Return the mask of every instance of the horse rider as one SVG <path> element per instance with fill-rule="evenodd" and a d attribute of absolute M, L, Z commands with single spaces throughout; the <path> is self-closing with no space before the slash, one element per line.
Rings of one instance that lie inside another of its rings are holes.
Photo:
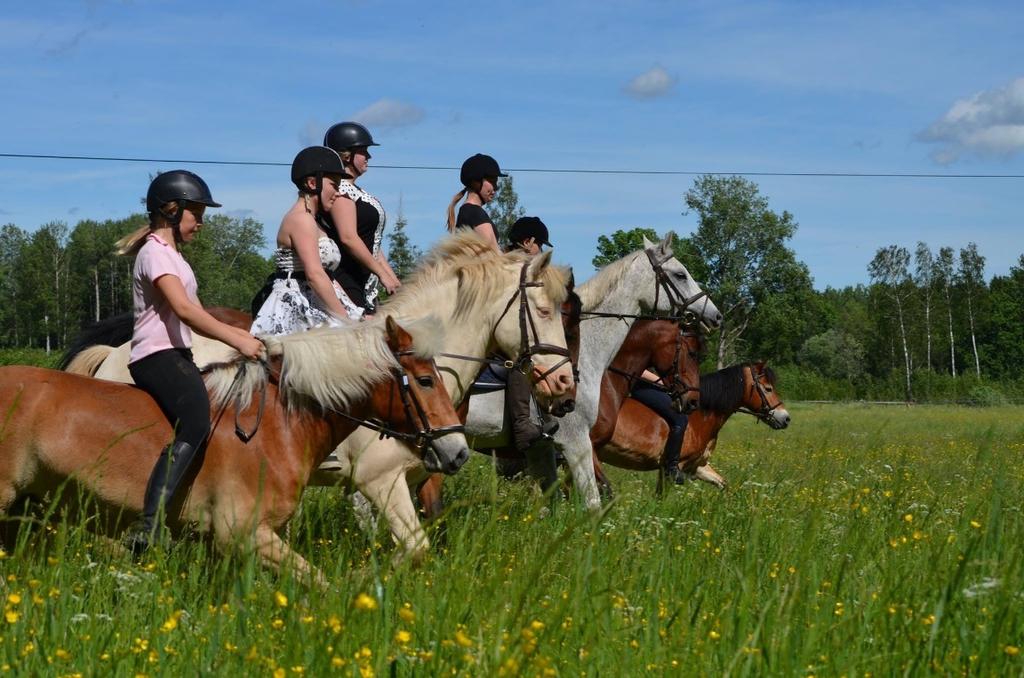
<path fill-rule="evenodd" d="M 339 197 L 324 215 L 325 229 L 340 248 L 341 260 L 335 277 L 349 298 L 368 315 L 374 314 L 379 281 L 391 295 L 402 285 L 384 255 L 381 246 L 386 220 L 385 212 L 379 200 L 355 183 L 367 172 L 370 157 L 369 146 L 378 146 L 365 126 L 354 122 L 342 122 L 329 127 L 324 138 L 324 145 L 339 153 L 347 174 L 339 183 Z"/>
<path fill-rule="evenodd" d="M 288 334 L 324 325 L 339 326 L 347 319 L 360 319 L 364 309 L 353 301 L 336 281 L 334 272 L 341 259 L 340 249 L 325 228 L 323 216 L 336 202 L 340 183 L 347 172 L 338 154 L 329 147 L 313 146 L 304 149 L 295 156 L 291 170 L 291 178 L 298 190 L 297 200 L 283 218 L 277 234 L 277 249 L 274 254 L 275 271 L 253 301 L 252 333 L 276 335 Z"/>
<path fill-rule="evenodd" d="M 219 207 L 203 179 L 186 169 L 161 173 L 150 183 L 146 200 L 150 223 L 115 243 L 119 255 L 135 255 L 132 289 L 134 322 L 128 368 L 135 383 L 152 396 L 171 423 L 174 438 L 161 452 L 147 482 L 141 515 L 124 537 L 124 544 L 137 556 L 146 551 L 154 540 L 160 519 L 207 439 L 210 431 L 209 399 L 205 384 L 192 358 L 192 330 L 231 345 L 246 358 L 255 359 L 263 353 L 263 344 L 249 333 L 218 321 L 204 310 L 197 296 L 197 282 L 192 269 L 179 251 L 180 244 L 191 242 L 202 226 L 206 207 Z"/>
<path fill-rule="evenodd" d="M 478 153 L 465 160 L 461 167 L 460 178 L 464 188 L 454 196 L 448 208 L 447 219 L 448 232 L 453 232 L 458 228 L 472 229 L 496 250 L 500 250 L 497 230 L 484 206 L 493 200 L 498 188 L 498 178 L 509 176 L 501 172 L 498 162 L 491 156 Z M 460 206 L 456 216 L 455 207 L 465 197 L 465 202 Z"/>

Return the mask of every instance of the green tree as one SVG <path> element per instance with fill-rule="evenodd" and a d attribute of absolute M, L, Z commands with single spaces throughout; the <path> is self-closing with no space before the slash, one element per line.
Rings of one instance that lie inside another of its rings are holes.
<path fill-rule="evenodd" d="M 981 358 L 986 364 L 986 371 L 1004 378 L 1009 377 L 1024 378 L 1024 254 L 1006 276 L 997 276 L 992 279 L 989 286 L 988 320 L 983 340 L 989 348 Z"/>
<path fill-rule="evenodd" d="M 699 221 L 698 229 L 691 239 L 695 254 L 707 269 L 707 290 L 725 317 L 718 333 L 717 363 L 720 368 L 727 364 L 736 353 L 736 347 L 758 307 L 770 294 L 778 294 L 787 289 L 787 281 L 797 281 L 800 286 L 810 279 L 805 266 L 797 261 L 794 254 L 786 245 L 798 226 L 789 212 L 777 214 L 769 209 L 767 199 L 761 195 L 756 184 L 741 177 L 721 177 L 706 175 L 698 178 L 685 197 L 687 207 L 697 213 Z"/>
<path fill-rule="evenodd" d="M 800 355 L 800 363 L 826 377 L 851 381 L 856 381 L 863 377 L 865 369 L 865 350 L 858 340 L 842 330 L 831 328 L 822 333 L 811 337 L 804 342 Z"/>
<path fill-rule="evenodd" d="M 250 218 L 237 218 L 221 214 L 206 216 L 206 222 L 199 234 L 192 242 L 182 246 L 183 256 L 188 260 L 196 275 L 201 302 L 208 306 L 223 306 L 248 310 L 254 295 L 262 286 L 266 278 L 273 270 L 273 263 L 258 253 L 265 245 L 262 223 Z"/>
<path fill-rule="evenodd" d="M 501 179 L 494 198 L 487 206 L 487 210 L 492 219 L 492 223 L 497 228 L 499 246 L 505 248 L 508 244 L 508 231 L 518 218 L 525 216 L 525 210 L 519 203 L 519 199 L 514 187 L 512 175 Z"/>
<path fill-rule="evenodd" d="M 598 237 L 597 248 L 597 253 L 592 261 L 595 268 L 600 268 L 644 247 L 644 238 L 656 243 L 660 238 L 654 230 L 649 228 L 634 228 L 629 230 L 617 230 L 609 236 L 602 235 Z"/>
<path fill-rule="evenodd" d="M 395 274 L 399 279 L 403 279 L 415 269 L 418 259 L 422 256 L 419 248 L 412 244 L 405 231 L 407 221 L 400 205 L 397 218 L 394 227 L 388 235 L 388 261 Z"/>
<path fill-rule="evenodd" d="M 20 300 L 22 293 L 18 272 L 24 251 L 29 241 L 29 235 L 14 224 L 6 224 L 0 230 L 0 345 L 17 346 L 26 336 L 24 324 L 19 313 Z"/>

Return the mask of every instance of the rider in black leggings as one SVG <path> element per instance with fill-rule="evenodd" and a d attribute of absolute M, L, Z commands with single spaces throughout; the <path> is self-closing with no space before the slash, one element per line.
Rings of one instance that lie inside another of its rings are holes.
<path fill-rule="evenodd" d="M 631 397 L 648 407 L 664 419 L 670 428 L 662 457 L 662 473 L 676 484 L 685 484 L 685 476 L 678 466 L 684 437 L 689 418 L 675 409 L 671 398 L 665 391 L 649 381 L 648 377 L 657 378 L 651 371 L 645 371 L 644 376 L 636 381 L 631 392 Z"/>

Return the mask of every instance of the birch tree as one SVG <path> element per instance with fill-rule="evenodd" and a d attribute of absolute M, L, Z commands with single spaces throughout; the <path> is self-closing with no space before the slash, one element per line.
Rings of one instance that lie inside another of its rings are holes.
<path fill-rule="evenodd" d="M 918 241 L 915 252 L 915 265 L 914 280 L 920 293 L 923 304 L 926 345 L 926 370 L 932 370 L 932 364 L 931 302 L 935 284 L 935 259 L 930 249 L 926 243 Z"/>
<path fill-rule="evenodd" d="M 945 298 L 948 324 L 948 335 L 950 354 L 950 368 L 952 376 L 957 377 L 955 354 L 955 347 L 953 325 L 952 290 L 954 282 L 954 252 L 952 247 L 941 247 L 935 260 L 935 279 L 941 286 Z"/>
<path fill-rule="evenodd" d="M 893 303 L 903 352 L 905 375 L 905 395 L 908 402 L 912 401 L 911 370 L 911 362 L 907 338 L 904 308 L 908 294 L 910 254 L 906 248 L 892 245 L 879 249 L 868 266 L 868 271 L 873 283 L 882 286 Z"/>
<path fill-rule="evenodd" d="M 960 250 L 959 267 L 957 277 L 964 291 L 967 303 L 970 336 L 975 362 L 977 376 L 980 377 L 980 363 L 976 338 L 974 311 L 979 294 L 984 287 L 984 273 L 985 257 L 978 252 L 976 244 L 972 242 Z"/>

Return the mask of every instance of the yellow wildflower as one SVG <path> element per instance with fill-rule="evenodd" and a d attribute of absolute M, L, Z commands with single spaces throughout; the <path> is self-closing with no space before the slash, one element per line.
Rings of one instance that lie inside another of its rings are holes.
<path fill-rule="evenodd" d="M 455 636 L 455 640 L 460 646 L 467 647 L 472 647 L 474 644 L 474 642 L 461 628 L 456 630 Z"/>
<path fill-rule="evenodd" d="M 1020 653 L 1020 649 L 1018 646 L 1008 645 L 1004 647 L 1004 653 L 1010 656 L 1015 656 Z"/>
<path fill-rule="evenodd" d="M 912 514 L 908 513 L 903 516 L 903 517 L 904 522 L 911 523 L 912 523 L 914 518 Z"/>
<path fill-rule="evenodd" d="M 708 635 L 711 640 L 717 640 L 721 638 L 721 634 L 714 630 L 711 630 Z"/>
<path fill-rule="evenodd" d="M 5 613 L 5 619 L 7 623 L 12 624 L 16 623 L 20 619 L 20 614 L 13 610 L 7 610 Z"/>
<path fill-rule="evenodd" d="M 411 640 L 412 636 L 410 632 L 403 629 L 399 629 L 395 634 L 395 641 L 401 645 L 407 645 Z"/>
<path fill-rule="evenodd" d="M 377 601 L 371 596 L 365 593 L 361 593 L 355 598 L 354 605 L 357 609 L 367 611 L 372 611 L 377 609 L 378 605 Z"/>
<path fill-rule="evenodd" d="M 405 603 L 398 611 L 399 618 L 408 623 L 412 623 L 415 619 L 415 612 L 411 609 L 411 605 L 409 603 Z"/>
<path fill-rule="evenodd" d="M 289 602 L 287 596 L 283 593 L 277 590 L 274 595 L 276 604 L 280 607 L 284 608 L 288 606 Z"/>
<path fill-rule="evenodd" d="M 8 595 L 7 600 L 11 605 L 17 605 L 21 603 L 22 599 L 20 595 L 16 593 L 12 593 Z"/>
<path fill-rule="evenodd" d="M 970 526 L 975 529 L 980 529 L 982 525 L 979 521 L 973 520 L 970 521 Z"/>

